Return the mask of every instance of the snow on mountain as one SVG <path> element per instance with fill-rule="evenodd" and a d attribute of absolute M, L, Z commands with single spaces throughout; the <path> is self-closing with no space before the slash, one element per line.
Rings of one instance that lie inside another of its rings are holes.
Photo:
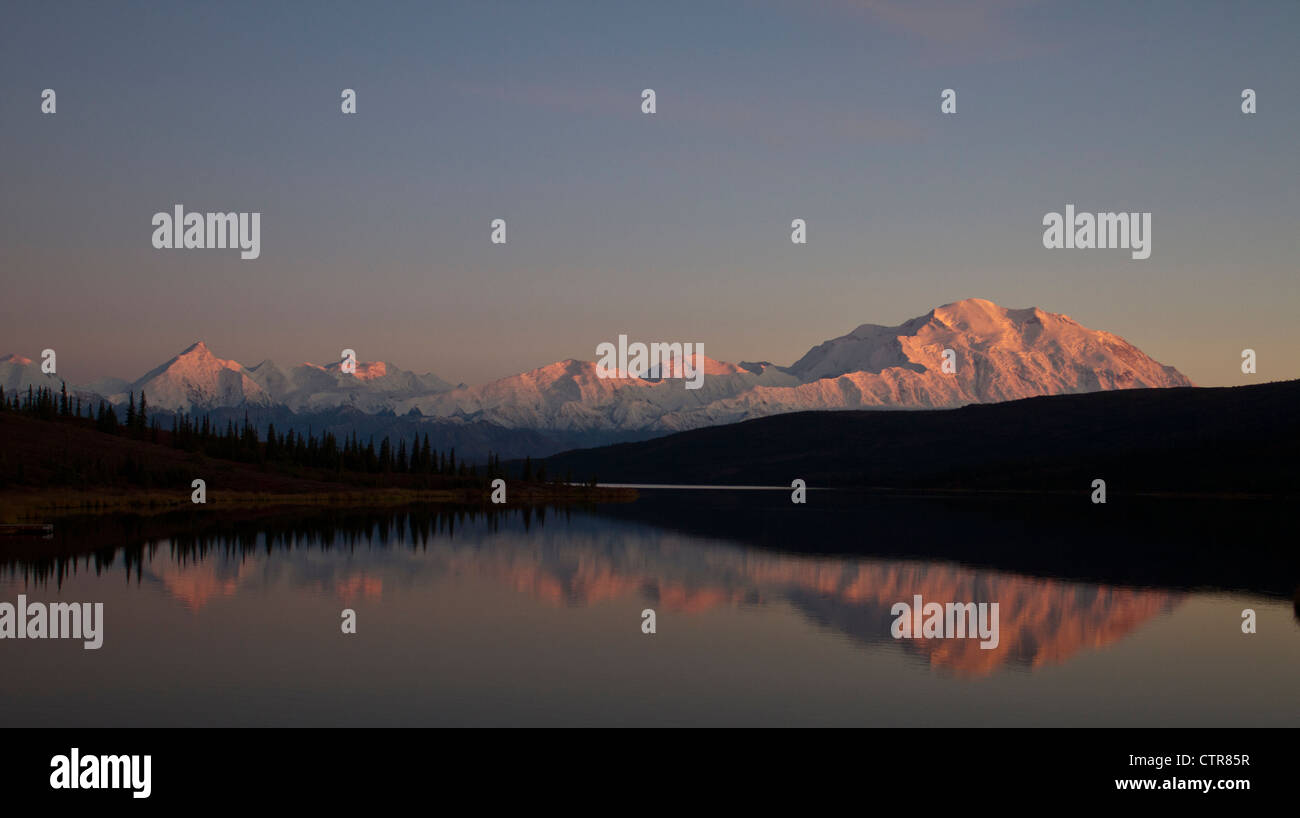
<path fill-rule="evenodd" d="M 487 421 L 510 428 L 538 428 L 578 431 L 659 429 L 661 418 L 668 414 L 700 412 L 715 402 L 760 386 L 793 386 L 799 379 L 772 366 L 761 372 L 702 356 L 705 376 L 699 389 L 686 389 L 684 379 L 600 378 L 595 362 L 570 359 L 484 385 L 458 388 L 443 394 L 410 400 L 398 406 L 398 413 L 416 408 L 424 415 Z"/>
<path fill-rule="evenodd" d="M 342 361 L 323 366 L 307 363 L 285 370 L 268 360 L 248 369 L 249 374 L 270 396 L 274 403 L 287 406 L 295 411 L 312 411 L 343 406 L 350 406 L 366 412 L 375 412 L 393 408 L 400 402 L 416 396 L 449 391 L 454 387 L 431 373 L 422 375 L 400 369 L 385 362 L 356 362 L 355 374 L 342 372 Z"/>
<path fill-rule="evenodd" d="M 108 379 L 98 382 L 115 402 L 126 402 L 128 391 L 147 393 L 150 406 L 162 409 L 283 406 L 300 413 L 347 407 L 368 413 L 387 411 L 455 422 L 482 421 L 510 429 L 537 429 L 570 432 L 667 432 L 786 412 L 816 409 L 892 408 L 941 408 L 1043 395 L 1129 388 L 1188 386 L 1192 383 L 1173 367 L 1163 366 L 1115 334 L 1085 328 L 1069 317 L 1034 308 L 1008 309 L 982 299 L 969 299 L 942 306 L 893 328 L 865 323 L 849 333 L 816 346 L 788 368 L 766 362 L 733 364 L 703 357 L 705 376 L 699 389 L 687 389 L 683 378 L 599 378 L 596 362 L 568 359 L 479 386 L 453 386 L 432 374 L 418 375 L 384 362 L 357 362 L 355 373 L 343 373 L 341 362 L 281 367 L 269 359 L 251 367 L 217 357 L 200 341 L 131 384 Z M 60 387 L 59 378 L 43 375 L 31 360 L 10 355 L 0 359 L 0 382 L 7 392 L 25 390 L 28 383 Z M 945 349 L 955 352 L 956 372 L 942 372 Z"/>
<path fill-rule="evenodd" d="M 1174 368 L 1160 364 L 1115 334 L 1088 329 L 1067 316 L 1035 308 L 1008 309 L 982 299 L 970 299 L 943 306 L 894 328 L 866 324 L 845 335 L 817 346 L 788 369 L 806 382 L 790 390 L 757 389 L 713 407 L 708 423 L 787 411 L 870 407 L 929 408 L 954 407 L 970 403 L 1003 401 L 1042 395 L 1087 392 L 1127 388 L 1191 386 L 1191 382 Z M 664 418 L 664 424 L 675 429 L 708 424 L 678 415 Z M 955 352 L 956 373 L 942 373 L 944 349 Z"/>
<path fill-rule="evenodd" d="M 1173 368 L 1159 364 L 1117 335 L 1085 328 L 1067 316 L 1037 309 L 1007 309 L 987 300 L 972 298 L 946 305 L 896 327 L 862 325 L 849 334 L 820 344 L 789 368 L 807 382 L 859 373 L 883 375 L 893 368 L 889 382 L 914 382 L 919 389 L 923 385 L 936 396 L 954 396 L 934 403 L 1006 401 L 1035 395 L 1141 387 L 1190 386 L 1190 382 Z M 909 378 L 906 373 L 938 374 L 944 349 L 953 349 L 957 357 L 956 385 L 942 386 L 931 378 Z"/>
<path fill-rule="evenodd" d="M 0 357 L 0 385 L 4 390 L 7 397 L 19 394 L 25 395 L 29 387 L 35 390 L 43 387 L 50 388 L 57 394 L 63 386 L 64 380 L 56 374 L 48 374 L 41 371 L 41 363 L 20 355 L 11 353 Z M 68 393 L 73 394 L 73 385 L 68 384 Z"/>
<path fill-rule="evenodd" d="M 1036 309 L 1006 309 L 983 299 L 969 299 L 944 306 L 895 327 L 864 324 L 847 335 L 820 344 L 787 369 L 765 363 L 728 364 L 707 359 L 703 387 L 688 391 L 681 380 L 599 379 L 592 363 L 569 360 L 491 383 L 406 402 L 426 415 L 484 420 L 513 428 L 676 431 L 778 413 L 816 409 L 894 408 L 941 408 L 1043 395 L 1144 387 L 1190 386 L 1191 382 L 1174 368 L 1161 365 L 1114 334 L 1087 329 L 1068 317 Z M 943 350 L 955 351 L 956 373 L 942 373 Z"/>
<path fill-rule="evenodd" d="M 232 406 L 269 406 L 272 402 L 269 395 L 238 362 L 216 357 L 201 340 L 132 383 L 128 391 L 135 393 L 137 401 L 141 392 L 146 393 L 149 405 L 155 408 L 193 410 Z M 118 393 L 109 397 L 116 403 L 128 401 L 128 394 Z"/>

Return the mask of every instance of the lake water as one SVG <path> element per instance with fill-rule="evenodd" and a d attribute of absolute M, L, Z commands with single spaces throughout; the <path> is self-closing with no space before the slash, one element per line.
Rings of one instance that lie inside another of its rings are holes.
<path fill-rule="evenodd" d="M 71 640 L 0 640 L 0 726 L 197 725 L 1300 725 L 1300 623 L 1295 595 L 1300 576 L 1284 527 L 1285 509 L 1252 503 L 1151 501 L 1098 508 L 1077 499 L 864 497 L 814 492 L 802 507 L 781 492 L 647 491 L 636 503 L 583 509 L 268 513 L 234 518 L 215 511 L 161 518 L 103 517 L 57 521 L 55 541 L 0 545 L 0 602 L 104 602 L 103 647 L 92 651 Z M 973 639 L 894 639 L 891 607 L 916 595 L 928 602 L 998 602 L 999 645 L 986 651 Z M 357 634 L 341 633 L 342 610 L 356 611 Z M 1242 633 L 1242 610 L 1255 611 L 1257 633 Z M 655 610 L 656 633 L 642 633 L 644 609 Z"/>

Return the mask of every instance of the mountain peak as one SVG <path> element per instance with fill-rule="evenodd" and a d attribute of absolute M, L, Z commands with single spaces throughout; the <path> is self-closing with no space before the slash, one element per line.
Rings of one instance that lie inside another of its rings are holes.
<path fill-rule="evenodd" d="M 211 352 L 204 342 L 198 341 L 168 361 L 148 373 L 129 387 L 131 391 L 143 391 L 149 395 L 151 404 L 159 408 L 191 410 L 198 408 L 250 404 L 264 405 L 269 403 L 266 393 L 237 361 L 221 359 Z"/>
<path fill-rule="evenodd" d="M 988 310 L 1001 310 L 1006 309 L 991 300 L 978 297 L 970 297 L 943 305 L 936 309 L 952 309 L 965 310 L 969 309 Z"/>
<path fill-rule="evenodd" d="M 973 319 L 979 320 L 1006 316 L 1011 311 L 989 300 L 980 298 L 968 298 L 940 306 L 931 311 L 931 315 L 944 318 Z M 1037 309 L 1032 307 L 1028 310 Z"/>
<path fill-rule="evenodd" d="M 851 333 L 814 347 L 789 370 L 807 382 L 862 373 L 885 377 L 890 383 L 876 385 L 891 403 L 899 401 L 898 393 L 926 392 L 928 405 L 958 405 L 962 403 L 1000 401 L 1043 394 L 1137 387 L 1190 386 L 1190 382 L 1173 368 L 1162 366 L 1115 334 L 1086 328 L 1067 316 L 1035 308 L 1007 308 L 980 297 L 951 302 L 893 328 L 865 323 Z M 956 372 L 946 373 L 941 370 L 945 349 L 955 353 Z M 900 385 L 912 373 L 934 383 Z"/>

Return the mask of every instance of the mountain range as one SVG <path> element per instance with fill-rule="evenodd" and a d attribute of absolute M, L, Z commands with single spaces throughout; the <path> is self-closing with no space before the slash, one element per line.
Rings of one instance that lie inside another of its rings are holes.
<path fill-rule="evenodd" d="M 345 415 L 355 424 L 359 415 L 405 419 L 403 425 L 436 424 L 485 430 L 541 431 L 550 436 L 529 445 L 551 448 L 647 437 L 794 411 L 878 408 L 933 409 L 1041 396 L 1133 388 L 1191 386 L 1191 382 L 1173 367 L 1162 365 L 1117 335 L 1087 328 L 1067 316 L 1035 308 L 1009 309 L 980 298 L 947 304 L 895 327 L 866 324 L 817 346 L 788 367 L 764 362 L 731 363 L 702 357 L 706 376 L 700 389 L 686 389 L 682 379 L 600 378 L 595 362 L 570 359 L 478 386 L 453 385 L 432 374 L 416 374 L 382 361 L 357 363 L 355 373 L 343 373 L 341 362 L 284 367 L 268 359 L 251 366 L 219 357 L 200 341 L 135 380 L 108 379 L 69 388 L 72 393 L 120 404 L 143 392 L 154 410 L 197 412 L 240 410 L 280 417 L 317 415 L 321 428 Z M 59 377 L 40 373 L 40 364 L 13 354 L 0 358 L 0 385 L 9 393 L 25 391 L 29 385 L 62 387 Z M 955 372 L 944 372 L 945 350 L 951 350 Z"/>

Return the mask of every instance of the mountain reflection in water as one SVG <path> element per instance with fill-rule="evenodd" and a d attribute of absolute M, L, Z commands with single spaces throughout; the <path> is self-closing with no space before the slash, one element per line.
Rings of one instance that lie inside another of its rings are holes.
<path fill-rule="evenodd" d="M 654 607 L 661 616 L 697 614 L 718 607 L 788 603 L 812 621 L 865 645 L 890 643 L 891 606 L 919 594 L 927 601 L 1000 603 L 1000 641 L 996 649 L 981 649 L 976 639 L 897 639 L 898 648 L 915 652 L 936 668 L 980 676 L 1004 666 L 1032 668 L 1066 661 L 1078 651 L 1105 646 L 1178 604 L 1183 594 L 1025 576 L 949 563 L 776 553 L 692 537 L 644 525 L 569 515 L 548 525 L 545 509 L 483 515 L 460 512 L 405 512 L 347 523 L 271 525 L 253 535 L 246 531 L 156 539 L 115 553 L 62 560 L 55 567 L 28 565 L 14 572 L 38 583 L 89 569 L 107 573 L 122 569 L 139 584 L 156 584 L 181 606 L 195 614 L 217 599 L 274 592 L 278 587 L 335 597 L 342 605 L 383 600 L 386 590 L 466 576 L 481 577 L 548 605 L 587 606 L 611 600 Z"/>
<path fill-rule="evenodd" d="M 965 723 L 1032 716 L 1018 696 L 1039 696 L 1045 714 L 1083 723 L 1108 718 L 1126 680 L 1203 664 L 1202 676 L 1238 660 L 1273 664 L 1268 680 L 1295 671 L 1299 654 L 1290 600 L 1268 589 L 1287 582 L 1277 567 L 1219 589 L 1190 585 L 1184 569 L 1171 570 L 1168 585 L 1147 586 L 1091 580 L 1112 570 L 1112 560 L 1079 560 L 1067 535 L 1054 539 L 1016 532 L 998 515 L 976 525 L 943 504 L 890 502 L 765 517 L 762 497 L 739 509 L 708 501 L 697 526 L 678 497 L 619 507 L 503 510 L 424 508 L 382 513 L 346 510 L 60 520 L 53 543 L 8 548 L 0 562 L 0 599 L 105 601 L 105 647 L 85 655 L 61 645 L 0 644 L 0 649 L 27 662 L 28 675 L 0 683 L 12 711 L 0 706 L 0 724 L 69 719 L 64 703 L 31 709 L 86 672 L 154 724 L 243 718 L 258 723 L 406 720 L 422 723 L 896 723 L 910 717 L 928 723 Z M 919 595 L 927 602 L 997 602 L 1000 609 L 998 646 L 985 650 L 977 638 L 893 639 L 891 607 Z M 1205 679 L 1190 671 L 1178 677 L 1188 689 L 1159 703 L 1168 709 L 1214 723 L 1219 715 L 1204 706 Z M 789 549 L 703 532 L 729 513 L 746 522 L 731 527 L 783 537 Z M 969 532 L 970 561 L 934 555 L 949 524 Z M 890 513 L 921 533 L 913 546 L 890 537 L 851 539 L 852 530 L 890 531 Z M 992 697 L 969 713 L 924 677 Z M 1025 568 L 1050 548 L 1069 558 L 1056 575 Z M 1258 607 L 1268 635 L 1242 636 L 1239 611 Z M 869 553 L 825 553 L 798 539 L 792 520 L 810 524 L 818 545 Z M 1222 700 L 1272 719 L 1267 697 Z M 340 636 L 339 611 L 358 610 L 359 635 Z M 370 709 L 340 709 L 336 699 L 360 688 Z M 657 634 L 640 633 L 642 609 L 656 610 Z M 169 696 L 186 702 L 183 717 L 158 712 Z M 752 689 L 737 699 L 735 673 Z M 234 689 L 208 689 L 227 675 Z M 282 696 L 310 698 L 285 709 Z M 1137 639 L 1139 654 L 1119 649 Z M 1280 718 L 1295 724 L 1300 707 Z M 123 665 L 104 674 L 104 661 Z"/>

